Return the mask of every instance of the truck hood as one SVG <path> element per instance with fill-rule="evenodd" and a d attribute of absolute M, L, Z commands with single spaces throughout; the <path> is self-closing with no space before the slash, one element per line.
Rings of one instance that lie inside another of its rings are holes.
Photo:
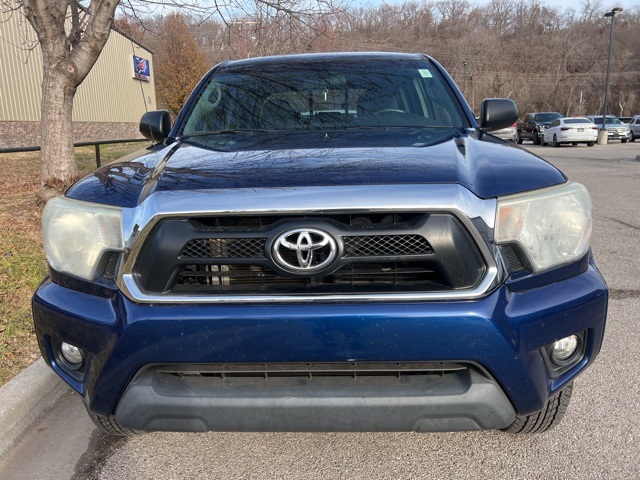
<path fill-rule="evenodd" d="M 99 203 L 133 208 L 154 192 L 229 189 L 286 188 L 290 187 L 395 184 L 460 184 L 480 198 L 488 198 L 541 188 L 565 182 L 563 174 L 544 160 L 522 149 L 475 130 L 440 130 L 427 135 L 413 131 L 357 132 L 330 132 L 281 135 L 259 135 L 237 139 L 233 136 L 199 137 L 170 145 L 157 151 L 149 151 L 136 158 L 106 165 L 79 181 L 66 192 L 68 197 Z"/>

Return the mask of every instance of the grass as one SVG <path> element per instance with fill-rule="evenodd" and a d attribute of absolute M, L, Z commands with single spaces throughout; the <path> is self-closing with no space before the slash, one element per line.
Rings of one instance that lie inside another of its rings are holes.
<path fill-rule="evenodd" d="M 40 183 L 39 152 L 14 154 L 0 154 L 0 163 L 3 173 L 0 177 L 0 385 L 4 384 L 36 359 L 40 354 L 34 332 L 30 303 L 32 294 L 47 273 L 47 265 L 41 242 L 40 220 L 41 210 L 36 201 Z M 101 145 L 101 161 L 105 164 L 144 147 L 145 143 Z M 76 162 L 80 173 L 87 173 L 95 168 L 95 147 L 78 147 L 76 151 Z"/>

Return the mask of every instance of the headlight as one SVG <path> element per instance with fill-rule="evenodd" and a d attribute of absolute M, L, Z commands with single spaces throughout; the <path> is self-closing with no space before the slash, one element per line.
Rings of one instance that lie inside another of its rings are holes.
<path fill-rule="evenodd" d="M 586 254 L 589 248 L 592 226 L 592 205 L 590 197 L 585 187 L 577 183 L 568 183 L 561 186 L 528 193 L 506 196 L 498 199 L 495 238 L 497 244 L 518 243 L 526 254 L 535 272 L 547 270 L 579 259 Z"/>
<path fill-rule="evenodd" d="M 122 251 L 124 247 L 120 208 L 78 201 L 63 197 L 57 197 L 47 202 L 42 215 L 43 242 L 48 264 L 55 270 L 88 280 L 96 279 L 98 266 L 105 251 Z"/>

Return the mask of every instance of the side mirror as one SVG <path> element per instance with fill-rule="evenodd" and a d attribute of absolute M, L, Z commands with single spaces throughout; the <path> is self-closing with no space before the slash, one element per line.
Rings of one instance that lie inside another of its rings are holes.
<path fill-rule="evenodd" d="M 159 111 L 151 111 L 144 114 L 143 115 L 140 121 L 139 128 L 142 135 L 146 138 L 154 142 L 160 142 L 169 135 L 171 128 L 171 120 L 169 112 L 166 110 L 161 110 Z"/>
<path fill-rule="evenodd" d="M 503 98 L 491 98 L 489 99 L 484 99 L 481 105 L 479 124 L 480 128 L 487 131 L 497 130 L 511 126 L 517 121 L 519 114 L 517 106 L 512 100 Z"/>

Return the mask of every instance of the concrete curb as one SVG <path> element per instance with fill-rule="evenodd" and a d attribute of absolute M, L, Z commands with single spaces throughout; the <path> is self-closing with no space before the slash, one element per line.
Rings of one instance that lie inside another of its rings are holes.
<path fill-rule="evenodd" d="M 24 370 L 13 379 L 0 388 L 0 458 L 21 438 L 24 433 L 46 414 L 62 397 L 70 388 L 45 364 L 44 359 L 40 358 Z"/>

